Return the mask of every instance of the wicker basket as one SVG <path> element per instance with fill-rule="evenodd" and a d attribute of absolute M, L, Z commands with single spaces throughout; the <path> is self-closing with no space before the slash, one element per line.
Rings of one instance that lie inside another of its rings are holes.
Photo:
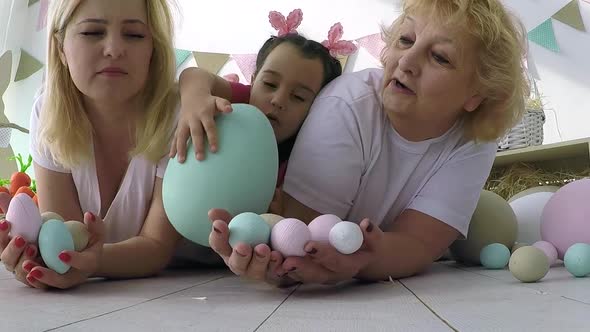
<path fill-rule="evenodd" d="M 11 133 L 12 128 L 0 128 L 0 148 L 6 148 L 10 145 Z"/>
<path fill-rule="evenodd" d="M 521 121 L 514 127 L 510 131 L 506 136 L 499 141 L 498 146 L 498 151 L 502 151 L 541 145 L 543 142 L 544 135 L 543 130 L 543 126 L 545 122 L 545 112 L 541 109 L 527 109 Z"/>

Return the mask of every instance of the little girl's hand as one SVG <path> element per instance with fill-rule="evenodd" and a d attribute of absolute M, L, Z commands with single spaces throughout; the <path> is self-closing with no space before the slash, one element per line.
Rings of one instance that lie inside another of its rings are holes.
<path fill-rule="evenodd" d="M 36 264 L 30 261 L 25 261 L 22 267 L 31 267 L 26 279 L 29 284 L 36 288 L 44 288 L 51 287 L 63 289 L 71 288 L 84 282 L 98 270 L 101 258 L 104 238 L 104 224 L 101 218 L 88 212 L 84 216 L 84 222 L 88 228 L 90 236 L 88 245 L 86 249 L 80 252 L 72 251 L 62 251 L 58 258 L 64 263 L 71 266 L 69 271 L 62 275 L 48 268 Z"/>
<path fill-rule="evenodd" d="M 204 97 L 200 96 L 196 96 L 181 105 L 181 113 L 175 135 L 172 142 L 170 154 L 171 159 L 178 153 L 178 161 L 183 163 L 186 159 L 187 140 L 191 135 L 196 159 L 201 160 L 205 159 L 204 146 L 204 131 L 207 136 L 211 152 L 217 152 L 217 133 L 214 118 L 217 113 L 228 113 L 232 111 L 231 104 L 228 100 L 218 97 L 209 95 Z"/>

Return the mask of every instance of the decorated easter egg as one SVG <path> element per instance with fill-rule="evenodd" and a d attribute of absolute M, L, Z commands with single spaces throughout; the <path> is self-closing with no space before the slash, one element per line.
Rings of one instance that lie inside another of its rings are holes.
<path fill-rule="evenodd" d="M 518 225 L 515 214 L 507 201 L 497 194 L 490 191 L 483 190 L 481 194 L 469 225 L 467 238 L 455 241 L 450 248 L 453 255 L 457 261 L 467 264 L 480 265 L 480 251 L 486 246 L 493 243 L 500 243 L 510 248 L 514 245 L 518 232 Z"/>
<path fill-rule="evenodd" d="M 48 220 L 53 219 L 63 221 L 65 221 L 65 219 L 58 214 L 54 212 L 47 211 L 42 213 L 41 212 L 42 222 L 46 222 Z"/>
<path fill-rule="evenodd" d="M 42 222 L 41 216 L 38 208 L 30 196 L 25 193 L 21 193 L 14 196 L 11 201 L 5 218 L 10 222 L 11 226 L 10 232 L 12 237 L 21 236 L 29 243 L 36 243 L 38 237 Z"/>
<path fill-rule="evenodd" d="M 298 256 L 302 257 L 306 255 L 304 247 L 311 239 L 311 234 L 306 224 L 300 220 L 293 218 L 287 218 L 278 222 L 271 230 L 271 248 L 281 253 L 283 257 Z"/>
<path fill-rule="evenodd" d="M 504 245 L 499 243 L 496 243 L 485 246 L 481 251 L 480 256 L 481 263 L 485 268 L 490 269 L 503 269 L 508 264 L 510 257 L 510 250 Z"/>
<path fill-rule="evenodd" d="M 550 266 L 556 263 L 558 256 L 558 254 L 556 248 L 550 243 L 546 241 L 538 241 L 533 244 L 533 246 L 538 248 L 542 250 L 546 255 L 549 261 Z"/>
<path fill-rule="evenodd" d="M 566 268 L 573 276 L 578 277 L 584 277 L 590 273 L 590 244 L 582 243 L 577 243 L 568 248 L 564 256 L 564 264 Z"/>
<path fill-rule="evenodd" d="M 281 216 L 276 214 L 268 213 L 263 213 L 265 214 L 260 214 L 260 215 L 264 220 L 270 227 L 271 228 L 273 227 L 281 220 L 285 218 Z"/>
<path fill-rule="evenodd" d="M 11 200 L 11 195 L 8 193 L 4 192 L 0 192 L 0 213 L 5 214 L 8 210 L 9 204 Z"/>
<path fill-rule="evenodd" d="M 266 212 L 274 195 L 278 166 L 278 152 L 276 140 L 271 124 L 263 113 L 253 106 L 245 104 L 233 104 L 233 112 L 221 114 L 216 117 L 219 144 L 217 153 L 209 153 L 203 161 L 196 161 L 191 139 L 189 138 L 187 153 L 188 159 L 183 163 L 179 163 L 175 157 L 169 161 L 164 175 L 162 192 L 164 209 L 171 223 L 182 236 L 204 246 L 209 246 L 209 236 L 211 229 L 211 223 L 208 217 L 208 211 L 213 208 L 225 209 L 234 216 L 244 212 L 251 212 L 261 214 Z"/>
<path fill-rule="evenodd" d="M 532 245 L 524 242 L 517 242 L 512 246 L 511 250 L 511 254 L 518 249 L 525 246 L 528 246 Z"/>
<path fill-rule="evenodd" d="M 351 254 L 357 251 L 361 246 L 363 242 L 363 234 L 361 229 L 359 225 L 355 223 L 347 221 L 341 221 L 332 227 L 329 233 L 329 243 L 338 251 L 343 254 Z"/>
<path fill-rule="evenodd" d="M 330 230 L 338 223 L 342 221 L 338 216 L 331 214 L 325 214 L 317 217 L 310 222 L 308 226 L 311 233 L 312 242 L 313 241 L 321 242 L 325 243 L 329 243 L 329 238 Z"/>
<path fill-rule="evenodd" d="M 517 241 L 520 242 L 532 243 L 541 240 L 540 225 L 541 221 L 541 217 L 544 207 L 557 189 L 558 187 L 551 186 L 547 190 L 549 191 L 532 191 L 525 195 L 516 198 L 509 202 L 516 216 L 518 223 L 518 232 Z M 536 187 L 530 189 L 541 190 L 544 187 Z"/>
<path fill-rule="evenodd" d="M 43 260 L 47 266 L 56 272 L 62 274 L 66 273 L 69 270 L 70 266 L 62 262 L 58 257 L 61 252 L 65 250 L 71 251 L 75 250 L 74 241 L 66 225 L 62 221 L 51 219 L 44 223 L 39 234 L 39 249 Z"/>
<path fill-rule="evenodd" d="M 563 259 L 565 253 L 568 248 L 577 243 L 590 243 L 590 206 L 588 199 L 590 196 L 590 179 L 583 179 L 568 183 L 555 192 L 545 206 L 542 213 L 540 230 L 542 240 L 549 242 L 556 247 L 558 254 L 558 258 Z"/>
<path fill-rule="evenodd" d="M 514 277 L 523 282 L 535 282 L 543 278 L 549 270 L 549 261 L 543 251 L 536 247 L 530 246 L 526 246 L 518 249 L 512 255 L 509 262 L 509 268 Z"/>
<path fill-rule="evenodd" d="M 229 230 L 229 244 L 233 249 L 237 243 L 244 243 L 252 247 L 254 247 L 259 244 L 268 244 L 271 232 L 271 228 L 260 215 L 250 212 L 244 212 L 234 217 L 230 222 L 228 226 Z"/>
<path fill-rule="evenodd" d="M 72 236 L 74 243 L 74 247 L 76 251 L 80 251 L 84 250 L 87 246 L 89 241 L 89 237 L 90 235 L 87 227 L 84 223 L 75 220 L 71 220 L 64 223 L 67 228 Z"/>

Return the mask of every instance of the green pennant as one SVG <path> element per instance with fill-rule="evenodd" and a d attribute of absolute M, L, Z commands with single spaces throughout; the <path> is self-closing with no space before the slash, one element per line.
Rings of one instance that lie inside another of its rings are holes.
<path fill-rule="evenodd" d="M 40 1 L 38 0 L 29 0 L 28 3 L 28 7 L 29 7 L 38 2 Z"/>
<path fill-rule="evenodd" d="M 21 54 L 20 58 L 19 63 L 15 77 L 15 82 L 23 80 L 29 77 L 38 71 L 43 67 L 43 64 L 35 58 L 25 51 L 21 49 Z"/>
<path fill-rule="evenodd" d="M 192 53 L 193 52 L 181 49 L 175 49 L 176 65 L 177 68 L 185 62 Z"/>
<path fill-rule="evenodd" d="M 565 6 L 551 17 L 574 28 L 581 31 L 586 31 L 581 15 L 579 5 L 577 0 L 573 0 Z"/>
<path fill-rule="evenodd" d="M 557 43 L 554 32 L 551 17 L 529 32 L 528 33 L 528 39 L 554 52 L 559 53 L 560 49 Z"/>

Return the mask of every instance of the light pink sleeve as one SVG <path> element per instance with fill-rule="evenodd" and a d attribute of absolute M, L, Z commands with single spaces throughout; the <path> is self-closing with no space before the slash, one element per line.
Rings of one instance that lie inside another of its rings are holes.
<path fill-rule="evenodd" d="M 44 96 L 42 93 L 41 95 L 37 97 L 34 103 L 30 118 L 29 133 L 29 152 L 31 155 L 34 162 L 45 168 L 56 172 L 67 173 L 72 173 L 69 169 L 65 168 L 57 163 L 52 156 L 52 155 L 48 148 L 40 143 L 38 139 L 38 124 Z"/>

